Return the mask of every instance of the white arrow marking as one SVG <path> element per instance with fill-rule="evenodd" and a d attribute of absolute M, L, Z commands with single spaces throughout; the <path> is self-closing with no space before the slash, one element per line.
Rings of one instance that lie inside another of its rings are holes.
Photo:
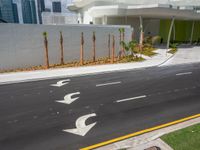
<path fill-rule="evenodd" d="M 66 104 L 70 104 L 76 100 L 80 98 L 78 97 L 72 98 L 72 96 L 77 95 L 81 94 L 79 93 L 81 92 L 75 92 L 77 93 L 72 93 L 65 96 L 64 99 L 65 100 L 59 100 L 55 102 L 57 102 Z"/>
<path fill-rule="evenodd" d="M 90 130 L 96 125 L 96 122 L 89 125 L 86 125 L 85 123 L 87 119 L 93 117 L 97 115 L 94 113 L 93 114 L 89 114 L 81 117 L 76 120 L 76 128 L 72 129 L 66 129 L 62 131 L 67 132 L 81 136 L 85 136 L 89 131 Z"/>
<path fill-rule="evenodd" d="M 65 79 L 67 80 L 63 80 L 59 81 L 55 84 L 51 84 L 51 86 L 60 87 L 69 83 L 70 79 Z"/>

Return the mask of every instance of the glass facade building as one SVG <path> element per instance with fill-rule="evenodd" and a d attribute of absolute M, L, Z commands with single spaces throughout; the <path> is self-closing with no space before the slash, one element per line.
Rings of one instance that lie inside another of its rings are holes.
<path fill-rule="evenodd" d="M 37 5 L 38 13 L 39 23 L 42 24 L 42 12 L 46 11 L 45 10 L 45 1 L 43 0 L 37 0 Z"/>
<path fill-rule="evenodd" d="M 61 12 L 61 2 L 55 1 L 57 2 L 52 2 L 52 4 L 53 12 L 57 12 L 57 13 Z"/>
<path fill-rule="evenodd" d="M 26 24 L 37 24 L 37 16 L 36 9 L 36 5 L 34 0 L 23 0 L 21 1 L 22 5 L 22 10 L 23 22 Z"/>
<path fill-rule="evenodd" d="M 2 19 L 1 6 L 0 8 L 0 19 Z"/>
<path fill-rule="evenodd" d="M 12 23 L 14 23 L 14 17 L 13 13 L 14 15 L 13 11 L 12 0 L 0 0 L 1 15 L 1 18 L 7 22 Z"/>
<path fill-rule="evenodd" d="M 17 4 L 15 3 L 12 4 L 13 8 L 13 13 L 14 19 L 14 23 L 19 23 L 19 19 L 18 12 Z"/>

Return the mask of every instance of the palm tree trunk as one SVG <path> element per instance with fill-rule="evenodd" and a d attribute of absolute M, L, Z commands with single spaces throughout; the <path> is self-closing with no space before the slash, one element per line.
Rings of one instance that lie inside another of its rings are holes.
<path fill-rule="evenodd" d="M 93 32 L 93 62 L 97 61 L 96 60 L 96 39 L 95 32 Z"/>
<path fill-rule="evenodd" d="M 114 63 L 115 53 L 115 36 L 113 34 L 113 38 L 112 49 L 112 56 L 111 63 Z"/>
<path fill-rule="evenodd" d="M 142 56 L 143 45 L 144 37 L 144 32 L 142 32 L 141 37 L 141 41 L 139 45 L 140 47 L 139 46 L 140 50 L 140 56 Z"/>
<path fill-rule="evenodd" d="M 44 39 L 45 52 L 45 56 L 46 68 L 47 70 L 49 67 L 49 62 L 48 49 L 48 44 L 47 33 L 45 32 L 43 33 Z"/>
<path fill-rule="evenodd" d="M 108 38 L 108 56 L 109 60 L 111 58 L 110 51 L 111 53 L 110 43 L 110 39 L 111 37 L 109 33 Z"/>
<path fill-rule="evenodd" d="M 122 35 L 122 39 L 125 43 L 125 32 L 123 30 Z M 125 56 L 125 52 L 124 45 L 122 48 L 123 56 Z"/>
<path fill-rule="evenodd" d="M 131 37 L 133 42 L 134 38 L 134 31 L 132 31 L 132 36 Z"/>
<path fill-rule="evenodd" d="M 122 44 L 121 46 L 122 39 L 122 32 L 120 30 L 120 51 L 119 58 L 121 58 L 123 46 L 122 48 Z"/>
<path fill-rule="evenodd" d="M 61 56 L 61 60 L 60 64 L 63 65 L 64 63 L 64 52 L 63 43 L 63 39 L 62 32 L 60 32 L 60 44 Z"/>
<path fill-rule="evenodd" d="M 81 36 L 81 41 L 80 54 L 80 64 L 83 65 L 84 63 L 84 35 L 82 31 Z"/>

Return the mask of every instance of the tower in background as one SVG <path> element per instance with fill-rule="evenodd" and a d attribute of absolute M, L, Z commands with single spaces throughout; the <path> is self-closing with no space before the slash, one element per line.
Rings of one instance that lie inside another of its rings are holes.
<path fill-rule="evenodd" d="M 9 23 L 14 23 L 14 17 L 13 13 L 14 15 L 13 11 L 12 0 L 0 0 L 0 9 L 1 13 L 0 11 L 1 19 L 2 19 Z"/>
<path fill-rule="evenodd" d="M 59 1 L 53 1 L 52 4 L 53 12 L 60 13 L 61 13 L 62 9 L 61 11 L 61 2 Z"/>
<path fill-rule="evenodd" d="M 2 19 L 1 6 L 0 8 L 0 19 Z"/>
<path fill-rule="evenodd" d="M 13 13 L 14 19 L 14 23 L 19 23 L 19 19 L 18 12 L 17 4 L 15 3 L 12 4 L 13 8 Z"/>
<path fill-rule="evenodd" d="M 37 8 L 38 12 L 39 24 L 42 24 L 42 12 L 46 11 L 45 10 L 45 1 L 43 0 L 37 0 Z"/>
<path fill-rule="evenodd" d="M 37 24 L 37 16 L 36 9 L 35 0 L 22 0 L 21 3 L 22 7 L 22 11 L 23 21 L 25 24 Z"/>

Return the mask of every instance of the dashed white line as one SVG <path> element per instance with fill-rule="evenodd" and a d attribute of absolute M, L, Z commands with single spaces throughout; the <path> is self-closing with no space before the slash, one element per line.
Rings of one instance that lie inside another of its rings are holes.
<path fill-rule="evenodd" d="M 187 75 L 192 74 L 192 72 L 183 72 L 185 73 L 180 73 L 176 74 L 176 76 Z"/>
<path fill-rule="evenodd" d="M 98 87 L 110 85 L 121 84 L 121 81 L 117 82 L 113 82 L 100 84 L 97 84 L 96 87 Z"/>
<path fill-rule="evenodd" d="M 143 96 L 140 96 L 129 98 L 118 100 L 115 102 L 120 103 L 121 102 L 133 100 L 145 98 L 148 96 L 144 95 L 141 95 Z"/>

